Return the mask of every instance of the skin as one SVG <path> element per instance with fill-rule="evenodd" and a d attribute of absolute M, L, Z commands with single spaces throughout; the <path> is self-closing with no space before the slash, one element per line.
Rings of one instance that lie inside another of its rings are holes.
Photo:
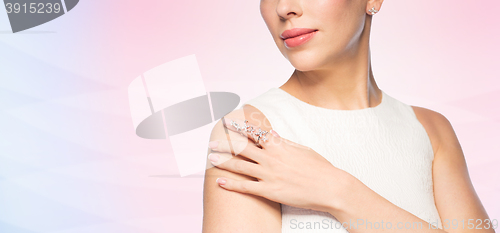
<path fill-rule="evenodd" d="M 240 133 L 229 124 L 224 125 L 221 118 L 212 131 L 210 141 L 218 141 L 220 145 L 207 151 L 219 155 L 219 160 L 213 163 L 207 159 L 204 188 L 204 208 L 203 233 L 248 232 L 281 232 L 281 214 L 280 203 L 293 206 L 327 212 L 334 215 L 341 223 L 363 219 L 373 222 L 392 222 L 394 227 L 399 222 L 421 222 L 424 228 L 394 229 L 347 229 L 351 232 L 494 232 L 491 228 L 486 230 L 486 222 L 479 225 L 484 229 L 461 229 L 429 229 L 429 223 L 391 203 L 348 173 L 336 168 L 312 149 L 289 141 L 271 133 L 267 134 L 268 141 L 261 142 L 262 148 L 255 146 L 253 136 Z M 375 82 L 371 68 L 369 48 L 369 38 L 372 16 L 369 10 L 373 7 L 380 11 L 383 0 L 261 0 L 261 14 L 279 49 L 296 69 L 289 79 L 281 88 L 304 102 L 323 108 L 351 110 L 377 106 L 381 101 L 381 92 Z M 445 227 L 446 219 L 471 220 L 476 228 L 479 223 L 475 220 L 489 218 L 474 189 L 468 174 L 463 152 L 450 122 L 440 113 L 422 107 L 412 106 L 417 118 L 427 131 L 434 151 L 433 172 L 434 195 L 437 209 Z M 224 116 L 229 119 L 241 123 L 244 118 L 256 129 L 271 131 L 270 123 L 260 111 L 248 104 Z M 308 43 L 289 49 L 280 37 L 282 31 L 297 27 L 318 29 L 316 35 Z M 325 188 L 325 183 L 332 184 Z"/>

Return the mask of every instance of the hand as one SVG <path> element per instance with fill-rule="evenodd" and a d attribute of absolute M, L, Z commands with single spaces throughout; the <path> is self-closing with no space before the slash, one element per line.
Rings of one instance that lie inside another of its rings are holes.
<path fill-rule="evenodd" d="M 258 128 L 251 124 L 247 123 L 248 129 L 254 128 L 254 132 L 239 131 L 231 124 L 231 120 L 223 119 L 226 128 L 232 131 L 231 140 L 218 140 L 209 143 L 212 145 L 218 142 L 216 146 L 211 148 L 216 152 L 209 155 L 213 165 L 222 169 L 256 178 L 258 181 L 240 181 L 221 177 L 216 180 L 221 187 L 228 190 L 260 196 L 276 202 L 292 206 L 326 212 L 336 207 L 346 186 L 352 181 L 350 174 L 333 166 L 328 160 L 310 148 L 293 142 L 283 138 L 271 131 L 265 135 L 267 141 L 258 140 L 254 133 L 259 132 Z M 242 155 L 252 161 L 232 159 L 233 155 Z M 245 122 L 240 120 L 234 120 L 241 128 Z M 254 144 L 257 140 L 262 148 Z"/>

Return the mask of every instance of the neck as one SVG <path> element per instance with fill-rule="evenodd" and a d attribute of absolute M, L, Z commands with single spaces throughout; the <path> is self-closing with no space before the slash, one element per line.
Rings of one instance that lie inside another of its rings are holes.
<path fill-rule="evenodd" d="M 347 50 L 340 55 L 330 59 L 323 65 L 314 70 L 304 71 L 295 70 L 288 81 L 280 87 L 282 89 L 301 100 L 315 106 L 332 109 L 347 110 L 363 109 L 376 106 L 381 103 L 382 93 L 375 81 L 372 70 L 371 63 L 371 57 L 369 45 L 369 39 L 371 24 L 371 17 L 368 16 L 365 27 L 356 43 L 349 45 Z"/>
<path fill-rule="evenodd" d="M 369 49 L 368 48 L 357 55 L 320 69 L 308 71 L 303 71 L 295 70 L 288 81 L 280 87 L 282 89 L 299 99 L 312 105 L 330 109 L 351 110 L 368 108 L 377 106 L 381 101 L 382 94 L 376 83 L 372 73 Z"/>

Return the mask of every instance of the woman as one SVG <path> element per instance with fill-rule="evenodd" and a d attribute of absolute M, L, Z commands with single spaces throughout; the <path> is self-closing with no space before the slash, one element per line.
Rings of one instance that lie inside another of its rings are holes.
<path fill-rule="evenodd" d="M 261 0 L 261 13 L 279 49 L 296 69 L 287 82 L 280 87 L 271 89 L 227 115 L 217 123 L 212 132 L 204 188 L 204 211 L 203 232 L 264 232 L 268 233 L 287 232 L 492 232 L 495 222 L 490 221 L 472 186 L 461 147 L 450 123 L 443 115 L 424 108 L 406 105 L 377 88 L 371 68 L 369 44 L 370 29 L 373 15 L 380 10 L 383 0 Z"/>

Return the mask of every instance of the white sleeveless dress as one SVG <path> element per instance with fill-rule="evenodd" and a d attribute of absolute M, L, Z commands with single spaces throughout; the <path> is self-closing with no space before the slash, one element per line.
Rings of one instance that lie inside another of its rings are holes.
<path fill-rule="evenodd" d="M 315 106 L 300 100 L 280 88 L 272 88 L 259 96 L 244 103 L 254 106 L 263 113 L 280 136 L 297 143 L 310 147 L 329 161 L 336 167 L 349 173 L 361 181 L 370 188 L 394 204 L 422 219 L 442 229 L 442 224 L 434 200 L 432 174 L 432 163 L 434 156 L 432 145 L 424 127 L 417 119 L 412 107 L 388 95 L 382 91 L 382 102 L 375 107 L 353 110 L 335 110 Z M 298 208 L 282 204 L 282 233 L 341 232 L 347 232 L 331 214 L 309 209 Z M 426 223 L 423 227 L 429 227 Z"/>

